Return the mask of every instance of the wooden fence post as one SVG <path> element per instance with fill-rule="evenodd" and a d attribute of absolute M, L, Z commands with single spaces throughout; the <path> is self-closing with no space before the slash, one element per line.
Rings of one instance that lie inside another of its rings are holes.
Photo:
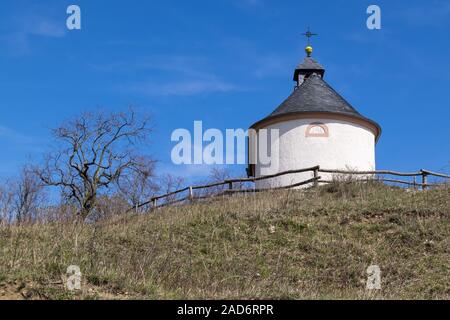
<path fill-rule="evenodd" d="M 155 197 L 153 200 L 153 208 L 156 209 L 157 207 L 157 200 Z"/>
<path fill-rule="evenodd" d="M 231 190 L 233 189 L 233 182 L 229 182 L 228 185 L 228 189 Z"/>
<path fill-rule="evenodd" d="M 193 201 L 193 189 L 191 185 L 189 188 L 189 200 L 192 201 Z"/>
<path fill-rule="evenodd" d="M 315 179 L 313 183 L 314 187 L 317 187 L 319 183 L 318 182 L 317 178 L 318 178 L 319 171 L 319 167 L 316 167 L 314 170 L 313 176 L 314 174 L 314 179 Z"/>
<path fill-rule="evenodd" d="M 426 187 L 427 181 L 427 173 L 425 172 L 421 169 L 420 172 L 421 170 L 422 178 L 422 190 L 426 190 L 427 186 Z"/>

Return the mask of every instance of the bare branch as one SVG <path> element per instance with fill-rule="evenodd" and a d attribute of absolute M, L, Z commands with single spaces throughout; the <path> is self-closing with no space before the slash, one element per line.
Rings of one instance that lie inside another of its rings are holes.
<path fill-rule="evenodd" d="M 59 148 L 53 153 L 47 155 L 43 167 L 38 170 L 38 175 L 43 183 L 50 186 L 60 187 L 67 199 L 76 202 L 79 207 L 79 215 L 85 218 L 89 215 L 95 206 L 98 197 L 108 190 L 119 184 L 119 180 L 136 172 L 145 165 L 140 161 L 144 158 L 136 155 L 139 150 L 138 142 L 144 142 L 150 132 L 148 117 L 138 117 L 134 110 L 130 108 L 127 112 L 105 114 L 100 112 L 94 113 L 84 113 L 79 117 L 65 123 L 52 131 L 55 138 L 59 143 Z"/>

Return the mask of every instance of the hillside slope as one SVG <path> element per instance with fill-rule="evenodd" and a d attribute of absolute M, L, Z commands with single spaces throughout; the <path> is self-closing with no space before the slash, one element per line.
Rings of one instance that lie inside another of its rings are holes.
<path fill-rule="evenodd" d="M 411 192 L 378 184 L 347 184 L 335 184 L 308 191 L 281 191 L 221 198 L 184 206 L 164 208 L 144 216 L 122 216 L 97 225 L 67 224 L 38 225 L 27 227 L 0 228 L 0 298 L 59 299 L 99 298 L 110 299 L 234 298 L 317 299 L 403 298 L 450 299 L 450 188 Z M 82 290 L 74 293 L 64 289 L 64 275 L 69 265 L 79 265 L 82 273 Z M 374 264 L 381 268 L 382 289 L 378 291 L 366 291 L 367 267 Z"/>

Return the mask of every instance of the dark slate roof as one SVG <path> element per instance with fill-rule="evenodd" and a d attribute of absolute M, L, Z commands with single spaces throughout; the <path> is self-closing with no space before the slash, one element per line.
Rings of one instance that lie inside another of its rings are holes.
<path fill-rule="evenodd" d="M 323 77 L 325 72 L 325 68 L 316 61 L 310 57 L 306 57 L 296 68 L 294 74 L 294 81 L 297 81 L 299 73 L 303 73 L 304 74 L 308 73 L 315 72 L 319 74 Z"/>
<path fill-rule="evenodd" d="M 316 112 L 338 114 L 350 116 L 364 120 L 373 124 L 381 131 L 380 126 L 375 122 L 363 116 L 357 111 L 341 96 L 317 74 L 313 73 L 308 77 L 305 80 L 284 102 L 267 117 L 251 126 L 254 127 L 261 123 L 273 118 L 287 114 L 292 114 Z"/>
<path fill-rule="evenodd" d="M 286 113 L 297 112 L 329 112 L 338 113 L 357 116 L 361 116 L 355 109 L 318 75 L 312 74 L 269 116 L 273 116 Z"/>
<path fill-rule="evenodd" d="M 317 61 L 310 57 L 306 57 L 296 68 L 296 69 L 301 70 L 325 70 L 323 66 L 318 63 Z"/>

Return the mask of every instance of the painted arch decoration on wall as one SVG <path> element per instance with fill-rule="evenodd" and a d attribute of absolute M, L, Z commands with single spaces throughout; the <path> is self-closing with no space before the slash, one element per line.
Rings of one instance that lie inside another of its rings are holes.
<path fill-rule="evenodd" d="M 307 127 L 305 136 L 308 137 L 329 137 L 329 130 L 327 126 L 323 123 L 319 122 L 316 122 L 312 123 Z"/>

